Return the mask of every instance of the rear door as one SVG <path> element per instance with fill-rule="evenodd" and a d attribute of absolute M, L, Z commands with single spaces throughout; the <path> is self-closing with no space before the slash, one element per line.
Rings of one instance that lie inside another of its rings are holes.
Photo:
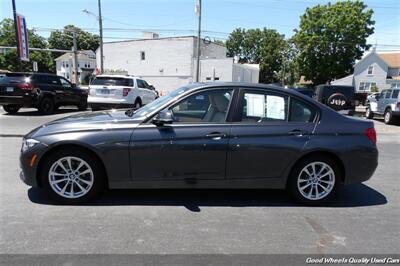
<path fill-rule="evenodd" d="M 302 99 L 284 94 L 270 91 L 263 89 L 249 89 L 243 89 L 240 96 L 239 113 L 239 120 L 232 126 L 227 159 L 227 179 L 235 179 L 280 178 L 283 172 L 298 156 L 309 139 L 314 129 L 318 112 L 316 108 Z"/>
<path fill-rule="evenodd" d="M 378 113 L 383 113 L 386 105 L 387 99 L 386 101 L 386 96 L 387 90 L 383 90 L 380 94 L 379 96 L 379 100 L 377 102 L 377 109 Z"/>

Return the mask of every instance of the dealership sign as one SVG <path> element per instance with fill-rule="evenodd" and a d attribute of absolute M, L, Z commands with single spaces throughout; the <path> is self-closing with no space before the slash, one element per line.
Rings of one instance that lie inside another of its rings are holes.
<path fill-rule="evenodd" d="M 19 54 L 20 60 L 25 61 L 29 61 L 29 54 L 28 35 L 25 17 L 19 14 L 17 14 L 17 24 L 19 47 Z"/>

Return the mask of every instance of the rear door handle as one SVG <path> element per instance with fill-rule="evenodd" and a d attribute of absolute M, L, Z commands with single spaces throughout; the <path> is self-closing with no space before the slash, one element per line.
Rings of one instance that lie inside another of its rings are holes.
<path fill-rule="evenodd" d="M 226 136 L 226 134 L 219 132 L 213 132 L 206 135 L 207 138 L 211 138 L 217 140 L 223 138 L 227 137 Z"/>
<path fill-rule="evenodd" d="M 290 135 L 300 136 L 309 134 L 309 132 L 307 131 L 295 129 L 296 130 L 293 130 L 287 133 Z"/>

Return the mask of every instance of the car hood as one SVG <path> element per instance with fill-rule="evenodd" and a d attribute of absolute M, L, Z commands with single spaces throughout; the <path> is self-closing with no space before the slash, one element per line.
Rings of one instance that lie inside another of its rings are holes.
<path fill-rule="evenodd" d="M 132 117 L 127 114 L 125 110 L 119 111 L 111 110 L 113 111 L 86 112 L 86 113 L 69 116 L 49 122 L 33 130 L 24 137 L 27 138 L 33 138 L 46 135 L 60 133 L 64 133 L 99 130 L 107 130 L 121 128 L 134 128 L 142 122 L 145 117 Z"/>

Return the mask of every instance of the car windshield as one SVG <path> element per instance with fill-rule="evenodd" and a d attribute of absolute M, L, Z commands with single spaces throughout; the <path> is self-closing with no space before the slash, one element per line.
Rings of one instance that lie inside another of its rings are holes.
<path fill-rule="evenodd" d="M 96 77 L 91 83 L 91 85 L 100 85 L 119 86 L 130 86 L 129 81 L 130 79 L 123 78 L 109 77 Z"/>
<path fill-rule="evenodd" d="M 131 110 L 127 111 L 126 114 L 134 118 L 139 117 L 147 116 L 148 114 L 162 106 L 174 98 L 182 94 L 191 88 L 187 87 L 182 87 L 173 91 L 169 94 L 165 96 L 163 96 L 150 103 L 135 111 Z"/>

